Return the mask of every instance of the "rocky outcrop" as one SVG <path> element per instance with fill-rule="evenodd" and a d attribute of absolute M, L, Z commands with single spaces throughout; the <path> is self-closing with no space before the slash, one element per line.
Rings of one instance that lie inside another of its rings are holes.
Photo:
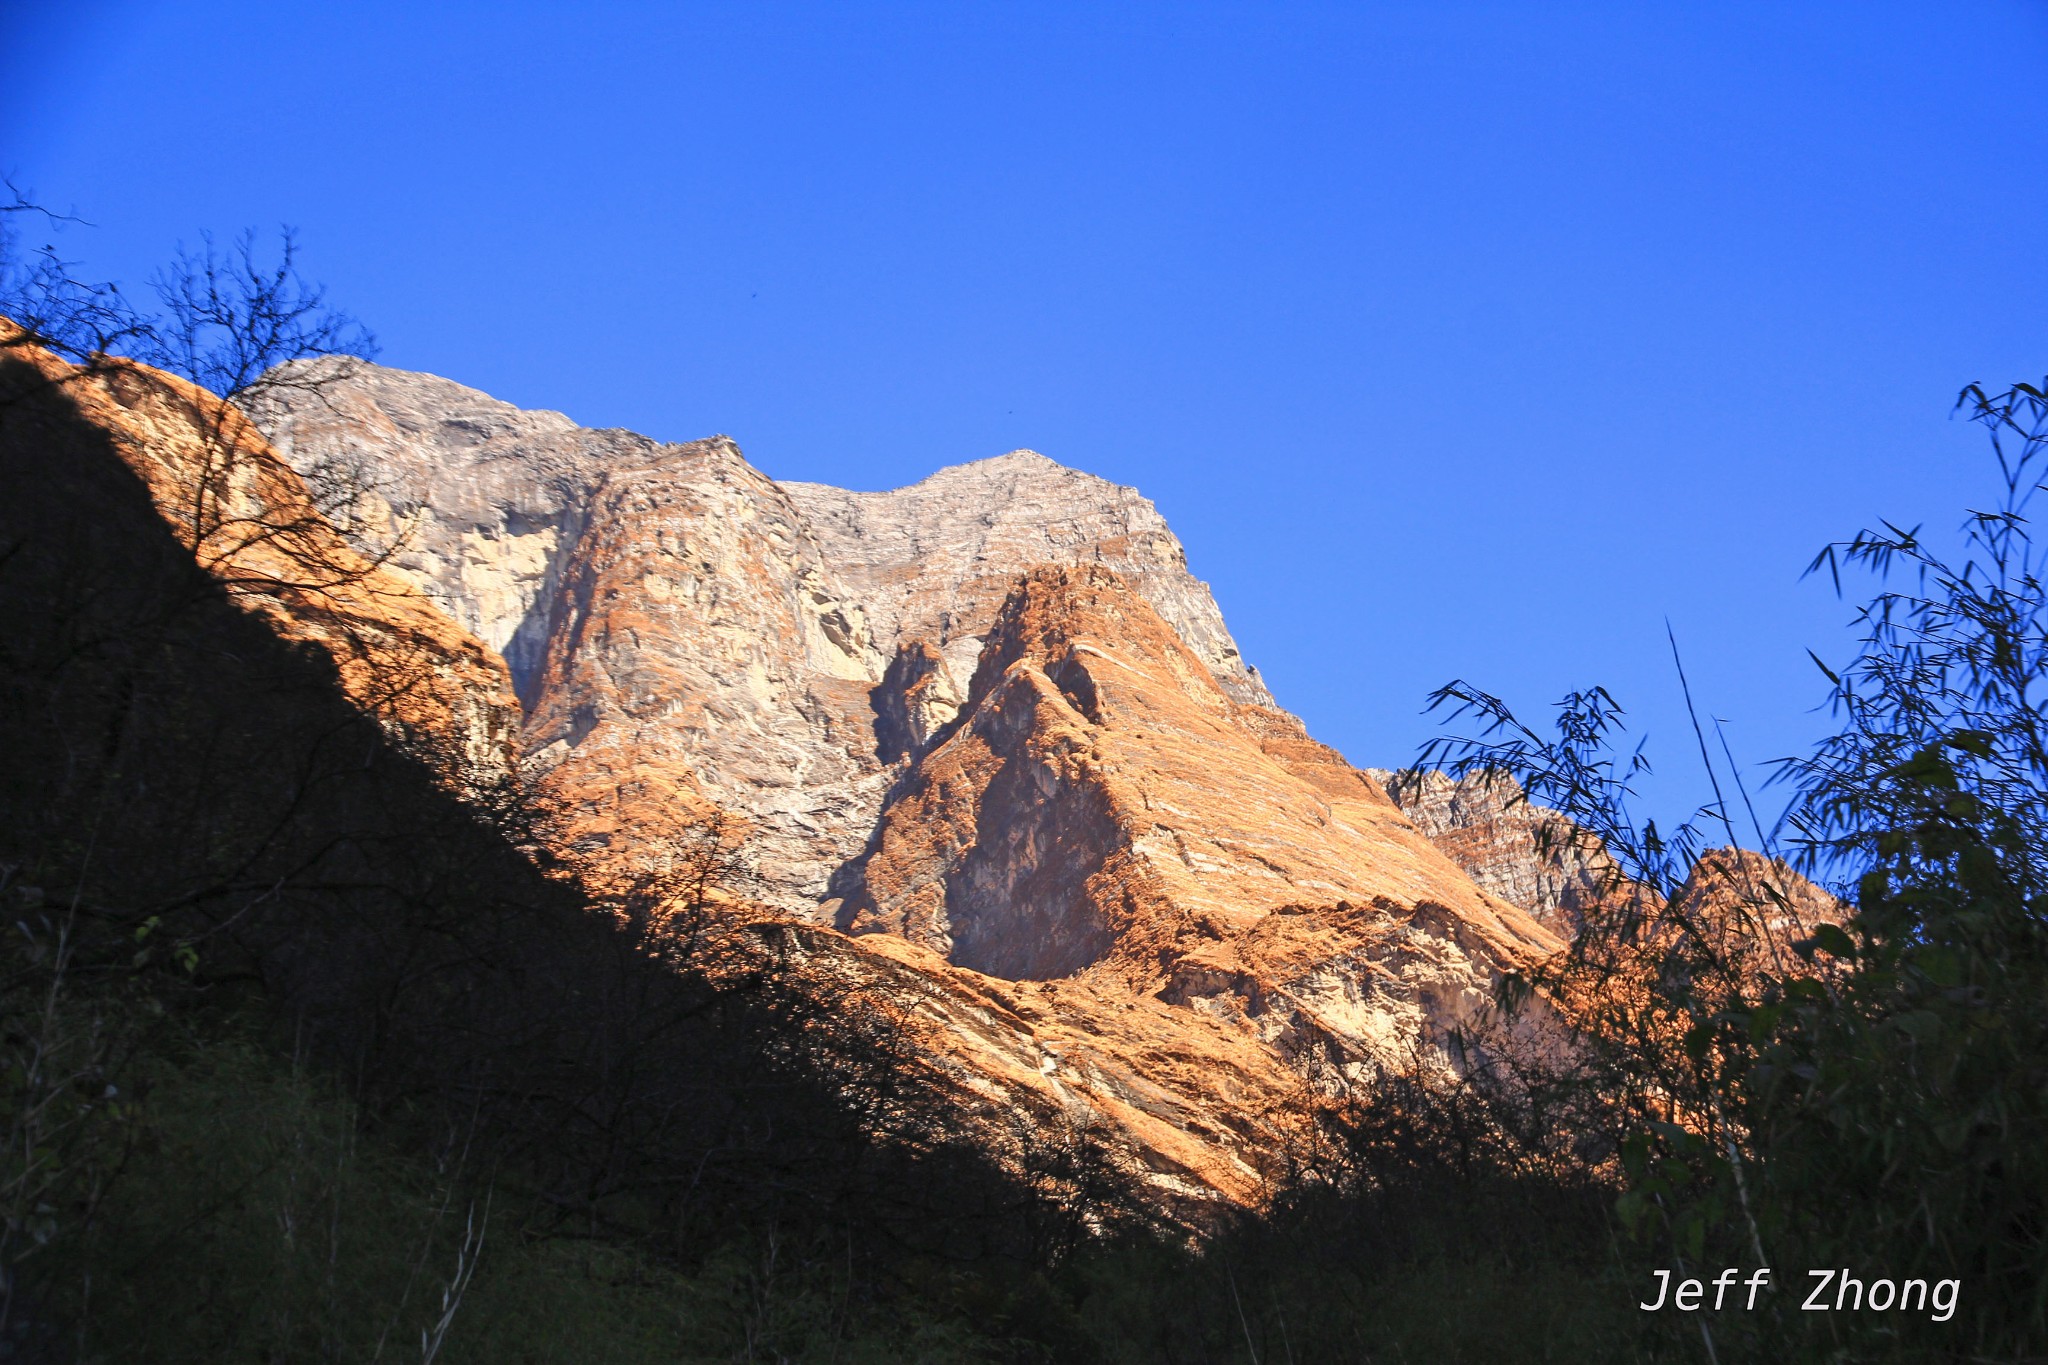
<path fill-rule="evenodd" d="M 1588 927 L 1604 927 L 1601 919 L 1629 912 L 1699 916 L 1725 926 L 1728 934 L 1756 936 L 1758 950 L 1789 960 L 1790 946 L 1820 923 L 1838 923 L 1847 916 L 1843 905 L 1783 861 L 1747 850 L 1716 848 L 1701 852 L 1666 910 L 1653 890 L 1630 879 L 1604 847 L 1560 813 L 1528 801 L 1519 782 L 1504 772 L 1480 770 L 1455 779 L 1437 770 L 1367 770 L 1424 834 L 1485 891 L 1522 907 L 1567 941 Z"/>
<path fill-rule="evenodd" d="M 1528 802 L 1519 783 L 1509 774 L 1488 770 L 1454 778 L 1435 770 L 1393 772 L 1373 768 L 1370 773 L 1424 834 L 1483 890 L 1526 909 L 1552 931 L 1567 939 L 1577 932 L 1589 911 L 1622 893 L 1618 872 L 1611 858 L 1556 811 Z"/>
<path fill-rule="evenodd" d="M 1017 980 L 1075 979 L 1104 994 L 1149 996 L 1237 1023 L 1285 1055 L 1311 1045 L 1353 1070 L 1397 1063 L 1485 1008 L 1498 971 L 1554 950 L 1558 942 L 1517 907 L 1484 894 L 1406 820 L 1371 780 L 1301 734 L 1292 717 L 1234 699 L 1163 619 L 1116 573 L 1094 566 L 1039 569 L 1026 576 L 1000 609 L 959 719 L 905 776 L 836 914 L 852 933 L 891 932 L 982 974 Z"/>
<path fill-rule="evenodd" d="M 286 386 L 259 413 L 272 439 L 306 474 L 362 485 L 351 505 L 351 533 L 505 655 L 526 710 L 524 745 L 584 843 L 658 859 L 680 812 L 708 800 L 751 821 L 759 897 L 788 913 L 818 915 L 838 870 L 865 848 L 912 732 L 926 737 L 952 715 L 997 610 L 1017 576 L 1039 562 L 1106 563 L 1129 575 L 1229 691 L 1251 700 L 1270 700 L 1237 651 L 1206 587 L 1186 572 L 1184 552 L 1151 504 L 1134 492 L 1022 452 L 947 470 L 903 491 L 869 494 L 768 480 L 726 439 L 665 446 L 622 431 L 584 431 L 556 412 L 528 412 L 435 377 L 359 364 L 310 399 Z M 293 373 L 322 375 L 324 361 Z"/>
<path fill-rule="evenodd" d="M 1504 780 L 1360 772 L 1273 703 L 1151 503 L 1026 451 L 955 468 L 889 494 L 775 483 L 723 438 L 671 446 L 517 409 L 443 380 L 368 367 L 303 366 L 260 412 L 271 440 L 233 408 L 161 374 L 113 361 L 88 373 L 13 347 L 115 444 L 187 548 L 244 607 L 330 659 L 349 696 L 464 782 L 508 775 L 522 743 L 564 860 L 602 893 L 717 878 L 688 908 L 699 920 L 773 945 L 783 979 L 902 1021 L 924 1052 L 918 1087 L 1002 1155 L 1030 1134 L 1084 1133 L 1119 1153 L 1159 1206 L 1193 1219 L 1207 1202 L 1256 1202 L 1320 1102 L 1387 1070 L 1465 1068 L 1499 1041 L 1554 1047 L 1558 1015 L 1597 1022 L 1613 991 L 1645 988 L 1676 925 L 1746 971 L 1782 972 L 1805 934 L 1843 909 L 1781 865 L 1749 854 L 1709 853 L 1668 905 L 1618 882 L 1610 861 Z M 1503 973 L 1546 959 L 1588 925 L 1617 956 L 1589 962 L 1515 1028 L 1496 1030 L 1488 1008 Z M 742 887 L 724 873 L 739 835 L 753 864 Z M 1660 912 L 1652 928 L 1594 918 L 1616 909 Z"/>
<path fill-rule="evenodd" d="M 1795 947 L 1823 924 L 1841 925 L 1851 917 L 1851 908 L 1816 885 L 1783 860 L 1749 850 L 1719 848 L 1703 852 L 1670 900 L 1670 918 L 1691 924 L 1722 945 L 1729 959 L 1746 958 L 1757 968 L 1780 976 L 1805 970 Z"/>
<path fill-rule="evenodd" d="M 943 655 L 934 645 L 921 640 L 899 646 L 884 676 L 872 693 L 877 755 L 883 762 L 892 764 L 910 759 L 929 745 L 935 735 L 957 716 L 965 696 L 950 670 Z"/>
<path fill-rule="evenodd" d="M 304 475 L 350 493 L 336 511 L 359 546 L 388 557 L 388 565 L 504 658 L 523 699 L 530 701 L 560 596 L 559 565 L 582 532 L 595 488 L 609 471 L 646 464 L 659 443 L 625 430 L 585 430 L 559 412 L 526 410 L 442 378 L 353 361 L 319 360 L 289 366 L 283 383 L 252 405 L 252 414 L 287 461 Z"/>
<path fill-rule="evenodd" d="M 884 673 L 884 657 L 871 643 L 859 605 L 847 598 L 782 489 L 746 463 L 728 440 L 662 448 L 658 461 L 605 474 L 583 514 L 587 525 L 556 571 L 561 585 L 527 721 L 526 740 L 535 767 L 573 803 L 575 836 L 634 857 L 658 856 L 678 812 L 700 796 L 750 819 L 760 897 L 792 913 L 812 913 L 835 868 L 861 851 L 890 776 L 878 754 L 869 692 Z"/>

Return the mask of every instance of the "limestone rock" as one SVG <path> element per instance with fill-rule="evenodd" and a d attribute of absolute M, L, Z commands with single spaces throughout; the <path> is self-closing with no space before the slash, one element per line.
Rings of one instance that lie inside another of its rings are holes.
<path fill-rule="evenodd" d="M 1484 1009 L 1498 972 L 1555 950 L 1559 942 L 1522 911 L 1479 890 L 1394 807 L 1374 784 L 1271 710 L 1236 701 L 1142 597 L 1107 568 L 1044 567 L 1025 577 L 1000 610 L 957 725 L 912 768 L 883 816 L 873 850 L 857 867 L 837 917 L 853 933 L 891 932 L 982 974 L 1016 980 L 1077 978 L 1099 994 L 1151 996 L 1237 1022 L 1283 1053 L 1313 1042 L 1346 1067 L 1389 1064 Z"/>
<path fill-rule="evenodd" d="M 866 845 L 895 765 L 950 717 L 997 609 L 1018 575 L 1041 561 L 1110 563 L 1129 573 L 1226 688 L 1247 699 L 1270 700 L 1238 653 L 1206 587 L 1186 573 L 1184 552 L 1151 504 L 1134 492 L 1022 452 L 947 470 L 910 488 L 876 495 L 767 480 L 725 439 L 665 446 L 625 432 L 581 430 L 559 413 L 525 411 L 436 377 L 359 364 L 308 401 L 287 387 L 258 414 L 276 445 L 310 476 L 362 470 L 366 488 L 350 530 L 367 550 L 390 549 L 391 564 L 505 655 L 526 710 L 524 745 L 586 842 L 655 857 L 678 813 L 706 800 L 752 820 L 761 898 L 786 912 L 817 914 L 838 869 Z M 883 677 L 901 648 L 937 651 L 919 679 Z M 879 710 L 902 699 L 901 735 Z"/>
<path fill-rule="evenodd" d="M 939 649 L 922 640 L 900 646 L 873 695 L 878 758 L 890 764 L 923 752 L 937 734 L 957 716 L 965 697 Z"/>
<path fill-rule="evenodd" d="M 1001 456 L 947 468 L 911 486 L 887 492 L 855 492 L 813 483 L 784 484 L 845 581 L 868 606 L 879 638 L 895 642 L 925 640 L 941 649 L 956 678 L 972 676 L 981 636 L 1019 574 L 1038 564 L 1101 564 L 1119 573 L 1160 614 L 1235 700 L 1273 704 L 1257 672 L 1242 659 L 1207 586 L 1189 574 L 1184 549 L 1151 502 L 1133 490 L 1058 464 L 1035 451 L 1019 450 Z"/>
<path fill-rule="evenodd" d="M 281 386 L 251 412 L 289 463 L 309 478 L 360 482 L 347 510 L 347 528 L 360 546 L 373 551 L 393 550 L 389 564 L 506 660 L 522 698 L 529 700 L 559 600 L 558 566 L 583 529 L 593 492 L 607 471 L 644 464 L 659 444 L 629 431 L 582 429 L 560 412 L 524 410 L 443 378 L 353 361 L 336 377 L 337 361 L 294 364 L 287 372 L 295 381 L 318 381 L 317 390 Z"/>
<path fill-rule="evenodd" d="M 583 531 L 557 570 L 560 590 L 525 729 L 532 759 L 559 791 L 573 792 L 579 836 L 629 856 L 657 856 L 680 810 L 703 798 L 752 819 L 761 898 L 796 914 L 812 912 L 835 868 L 861 850 L 890 776 L 878 756 L 869 692 L 885 671 L 859 607 L 838 585 L 804 524 L 778 486 L 747 464 L 728 440 L 661 448 L 652 462 L 607 473 L 591 495 Z"/>

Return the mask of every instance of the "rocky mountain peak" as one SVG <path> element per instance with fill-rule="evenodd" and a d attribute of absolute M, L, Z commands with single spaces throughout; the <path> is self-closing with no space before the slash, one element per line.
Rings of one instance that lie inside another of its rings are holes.
<path fill-rule="evenodd" d="M 364 366 L 313 404 L 276 403 L 261 417 L 278 449 L 303 468 L 352 461 L 371 477 L 351 535 L 399 544 L 395 567 L 508 658 L 523 702 L 525 762 L 561 818 L 559 836 L 594 866 L 656 867 L 707 811 L 738 817 L 753 864 L 749 898 L 791 920 L 849 971 L 900 980 L 950 1039 L 933 1065 L 997 1125 L 1027 1111 L 1110 1123 L 1174 1197 L 1253 1197 L 1260 1158 L 1305 1070 L 1353 1080 L 1426 1053 L 1449 1067 L 1448 1032 L 1485 1009 L 1498 973 L 1556 949 L 1559 941 L 1517 907 L 1478 888 L 1379 788 L 1274 704 L 1158 509 L 1138 492 L 1023 450 L 945 468 L 907 487 L 871 493 L 768 478 L 724 436 L 680 445 L 579 427 L 428 377 Z"/>
<path fill-rule="evenodd" d="M 350 361 L 342 375 L 309 394 L 286 386 L 252 413 L 282 455 L 303 474 L 359 486 L 344 527 L 360 545 L 380 553 L 397 547 L 390 564 L 462 625 L 504 656 L 522 700 L 530 703 L 559 589 L 557 573 L 568 546 L 580 535 L 589 500 L 606 473 L 658 459 L 660 444 L 631 432 L 584 430 L 560 412 L 525 410 L 444 378 Z"/>
<path fill-rule="evenodd" d="M 943 469 L 908 488 L 872 493 L 768 479 L 724 435 L 676 446 L 625 432 L 581 429 L 557 412 L 531 413 L 438 377 L 359 364 L 309 402 L 286 392 L 258 415 L 279 450 L 301 469 L 360 469 L 365 492 L 349 530 L 366 544 L 398 546 L 391 565 L 506 658 L 526 712 L 526 743 L 538 767 L 575 790 L 612 783 L 642 798 L 609 806 L 603 835 L 624 844 L 655 838 L 669 804 L 705 798 L 753 817 L 765 898 L 788 910 L 814 914 L 836 869 L 862 850 L 896 766 L 957 709 L 998 609 L 1020 575 L 1041 564 L 1102 564 L 1145 598 L 1227 693 L 1244 700 L 1271 702 L 1255 672 L 1245 665 L 1206 586 L 1187 573 L 1185 551 L 1151 503 L 1136 492 L 1023 450 Z M 874 692 L 903 650 L 919 674 Z M 877 721 L 894 697 L 904 704 L 896 731 Z"/>

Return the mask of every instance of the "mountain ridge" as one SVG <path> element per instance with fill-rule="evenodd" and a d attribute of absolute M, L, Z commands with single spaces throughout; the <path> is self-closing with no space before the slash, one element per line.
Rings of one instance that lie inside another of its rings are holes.
<path fill-rule="evenodd" d="M 895 490 L 862 492 L 768 478 L 726 436 L 674 444 L 527 413 L 445 380 L 364 366 L 312 403 L 275 402 L 258 417 L 283 456 L 303 470 L 366 469 L 370 496 L 347 530 L 504 656 L 518 690 L 524 770 L 558 820 L 556 838 L 595 874 L 626 876 L 667 866 L 706 818 L 735 820 L 751 862 L 740 897 L 786 923 L 830 973 L 889 983 L 929 1025 L 930 1063 L 971 1125 L 1074 1123 L 1111 1132 L 1164 1200 L 1254 1201 L 1314 1100 L 1409 1066 L 1455 1070 L 1468 1063 L 1457 1037 L 1487 1016 L 1499 977 L 1556 951 L 1561 941 L 1519 907 L 1481 890 L 1380 788 L 1273 702 L 1164 519 L 1142 494 L 1023 450 L 951 466 Z"/>

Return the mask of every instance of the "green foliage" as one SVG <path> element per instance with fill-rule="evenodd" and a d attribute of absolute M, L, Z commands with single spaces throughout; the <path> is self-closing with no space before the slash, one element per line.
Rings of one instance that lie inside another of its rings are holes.
<path fill-rule="evenodd" d="M 1958 404 L 1989 431 L 2003 482 L 1997 505 L 1968 515 L 1961 561 L 1945 560 L 1918 533 L 1889 524 L 1822 551 L 1812 569 L 1910 576 L 1910 587 L 1883 589 L 1859 614 L 1861 646 L 1846 667 L 1823 664 L 1840 728 L 1811 754 L 1781 765 L 1793 794 L 1784 831 L 1801 868 L 1840 887 L 1854 915 L 1785 932 L 1794 904 L 1783 877 L 1730 878 L 1726 855 L 1700 854 L 1701 828 L 1736 829 L 1723 796 L 1671 839 L 1633 824 L 1625 806 L 1640 756 L 1618 765 L 1606 749 L 1620 711 L 1599 691 L 1567 699 L 1555 740 L 1522 726 L 1502 702 L 1459 683 L 1437 697 L 1485 723 L 1480 738 L 1442 741 L 1433 752 L 1455 769 L 1510 771 L 1615 859 L 1614 903 L 1538 981 L 1573 1019 L 1620 1138 L 1619 1220 L 1680 1268 L 1744 1263 L 1962 1282 L 1962 1311 L 1945 1325 L 1912 1315 L 1803 1314 L 1787 1294 L 1756 1320 L 1723 1328 L 1722 1356 L 1750 1349 L 1761 1358 L 2029 1359 L 2048 1346 L 2048 1024 L 2048 590 L 2027 513 L 2048 468 L 2048 394 L 2023 383 L 1996 396 L 1972 386 Z M 1719 902 L 1697 890 L 1710 864 L 1724 886 Z"/>
<path fill-rule="evenodd" d="M 1752 1097 L 1752 1119 L 1782 1237 L 1822 1265 L 1878 1256 L 1901 1276 L 1961 1277 L 1971 1306 L 1965 1338 L 1984 1355 L 2038 1351 L 2048 1339 L 2048 1080 L 2048 590 L 2026 513 L 2048 467 L 2048 396 L 2025 383 L 1995 396 L 1972 386 L 1958 403 L 1989 430 L 2004 482 L 1996 507 L 1969 515 L 1961 563 L 1940 558 L 1915 533 L 1888 526 L 1827 551 L 1815 564 L 1911 572 L 1913 588 L 1882 593 L 1860 614 L 1866 633 L 1858 655 L 1835 675 L 1834 704 L 1846 723 L 1830 742 L 1788 768 L 1799 789 L 1791 823 L 1811 862 L 1853 884 L 1857 914 L 1845 931 L 1817 937 L 1811 949 L 1845 964 L 1838 990 L 1803 992 L 1767 1031 Z"/>
<path fill-rule="evenodd" d="M 427 1145 L 364 1132 L 357 1109 L 327 1079 L 290 1064 L 241 1031 L 217 1023 L 167 1039 L 135 1069 L 149 1096 L 130 1135 L 127 1169 L 94 1210 L 87 1229 L 60 1246 L 46 1281 L 76 1297 L 43 1304 L 68 1323 L 79 1361 L 222 1362 L 419 1360 L 426 1339 L 439 1362 L 518 1362 L 963 1361 L 994 1359 L 992 1346 L 962 1323 L 864 1293 L 845 1265 L 846 1246 L 780 1239 L 773 1228 L 738 1228 L 691 1270 L 616 1240 L 564 1237 L 506 1174 L 468 1168 L 459 1132 Z"/>

